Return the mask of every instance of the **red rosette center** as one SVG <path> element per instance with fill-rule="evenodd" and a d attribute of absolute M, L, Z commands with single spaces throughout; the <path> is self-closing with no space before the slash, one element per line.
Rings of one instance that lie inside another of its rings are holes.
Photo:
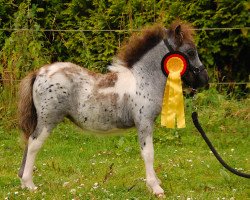
<path fill-rule="evenodd" d="M 185 73 L 187 66 L 187 62 L 185 58 L 185 57 L 180 54 L 175 53 L 170 55 L 165 58 L 163 63 L 164 65 L 164 70 L 168 75 L 171 72 L 180 72 L 180 75 L 183 75 Z"/>

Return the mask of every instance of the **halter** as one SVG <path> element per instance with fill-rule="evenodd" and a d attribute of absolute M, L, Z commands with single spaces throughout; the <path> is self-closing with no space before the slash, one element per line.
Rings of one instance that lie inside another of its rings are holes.
<path fill-rule="evenodd" d="M 183 56 L 186 60 L 187 64 L 187 68 L 186 72 L 188 70 L 190 71 L 197 77 L 201 71 L 202 72 L 205 68 L 206 67 L 202 64 L 201 66 L 197 67 L 196 67 L 191 64 L 190 64 L 189 60 L 186 55 L 179 51 L 173 49 L 173 48 L 169 43 L 167 39 L 165 39 L 163 40 L 165 44 L 170 52 L 171 53 L 167 54 L 168 56 L 172 54 L 179 54 Z M 186 73 L 184 73 L 183 75 L 184 77 Z M 163 71 L 165 75 L 167 74 Z"/>

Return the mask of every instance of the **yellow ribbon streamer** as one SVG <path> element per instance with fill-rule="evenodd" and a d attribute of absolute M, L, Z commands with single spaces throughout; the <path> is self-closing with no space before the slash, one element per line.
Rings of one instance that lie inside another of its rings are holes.
<path fill-rule="evenodd" d="M 182 88 L 181 77 L 180 73 L 183 68 L 183 64 L 179 58 L 177 57 L 173 57 L 175 58 L 171 58 L 167 64 L 167 67 L 169 71 L 168 79 L 167 80 L 163 99 L 161 117 L 161 124 L 162 126 L 166 126 L 168 128 L 174 128 L 175 126 L 176 120 L 177 118 L 177 128 L 184 128 L 185 126 L 184 104 Z"/>

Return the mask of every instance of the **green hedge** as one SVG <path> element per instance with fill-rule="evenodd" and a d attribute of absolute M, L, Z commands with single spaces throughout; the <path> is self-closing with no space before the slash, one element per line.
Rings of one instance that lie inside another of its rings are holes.
<path fill-rule="evenodd" d="M 35 30 L 33 31 L 26 31 L 0 30 L 0 72 L 4 78 L 10 76 L 16 79 L 22 78 L 27 72 L 44 64 L 56 61 L 70 61 L 95 71 L 105 72 L 107 66 L 111 61 L 121 43 L 125 38 L 129 37 L 132 31 L 139 29 L 145 25 L 157 22 L 163 23 L 167 26 L 173 19 L 179 18 L 190 22 L 197 28 L 235 27 L 240 28 L 249 26 L 249 16 L 250 2 L 239 0 L 203 0 L 193 1 L 189 0 L 183 1 L 157 0 L 127 0 L 123 1 L 117 0 L 73 0 L 69 1 L 63 0 L 45 0 L 41 1 L 27 0 L 18 0 L 14 2 L 13 0 L 3 0 L 0 3 L 0 28 L 7 29 L 19 29 L 23 28 Z M 247 65 L 250 55 L 249 29 L 238 29 L 236 30 L 202 30 L 197 31 L 196 39 L 200 56 L 203 62 L 208 68 L 213 81 L 249 81 L 249 66 Z M 125 31 L 108 32 L 103 31 L 81 32 L 45 32 L 44 29 L 103 30 L 127 30 Z"/>

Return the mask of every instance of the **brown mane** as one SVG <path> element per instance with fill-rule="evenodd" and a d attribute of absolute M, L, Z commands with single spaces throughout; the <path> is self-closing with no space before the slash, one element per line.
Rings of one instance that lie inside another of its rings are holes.
<path fill-rule="evenodd" d="M 128 42 L 123 45 L 117 55 L 118 59 L 122 61 L 127 67 L 131 68 L 133 64 L 139 60 L 146 52 L 155 46 L 166 36 L 166 32 L 163 26 L 159 25 L 160 24 L 156 24 L 154 25 L 146 28 L 139 32 L 134 33 L 129 39 Z"/>
<path fill-rule="evenodd" d="M 148 51 L 155 46 L 162 40 L 168 36 L 169 37 L 173 36 L 175 28 L 179 25 L 181 25 L 181 29 L 182 37 L 180 38 L 176 38 L 177 40 L 177 46 L 180 46 L 184 40 L 187 40 L 193 42 L 193 35 L 194 33 L 193 28 L 190 24 L 182 22 L 183 21 L 177 20 L 171 24 L 167 32 L 166 29 L 161 25 L 157 24 L 144 28 L 142 31 L 134 33 L 129 39 L 128 42 L 123 44 L 119 51 L 116 57 L 124 63 L 126 67 L 131 68 L 133 65 L 135 63 Z"/>

